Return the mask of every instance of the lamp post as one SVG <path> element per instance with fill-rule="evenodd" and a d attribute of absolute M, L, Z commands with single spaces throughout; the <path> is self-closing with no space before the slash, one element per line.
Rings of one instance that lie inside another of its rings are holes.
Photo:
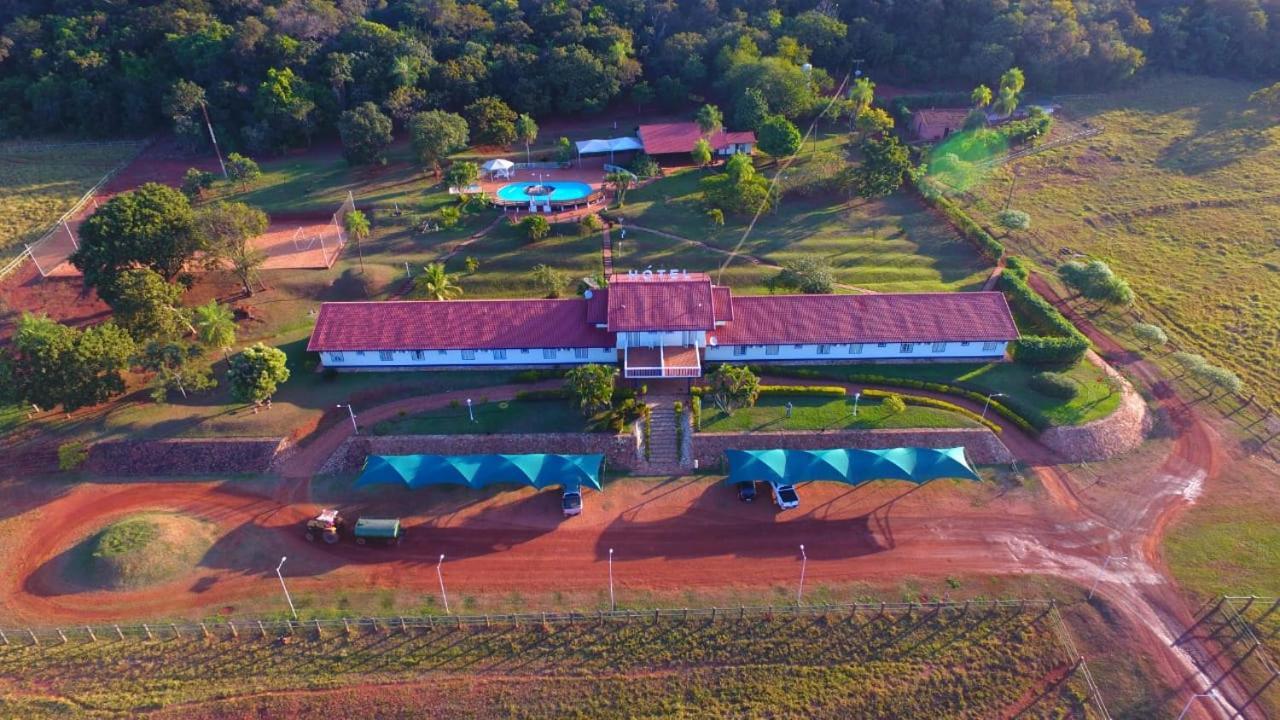
<path fill-rule="evenodd" d="M 474 416 L 472 399 L 468 397 L 465 401 L 468 410 L 469 418 L 470 422 L 475 423 L 476 421 Z"/>
<path fill-rule="evenodd" d="M 988 410 L 992 399 L 996 397 L 1005 397 L 1004 393 L 995 392 L 997 393 L 992 393 L 987 396 L 983 411 L 981 416 L 984 420 Z"/>
<path fill-rule="evenodd" d="M 853 410 L 853 417 L 856 418 L 858 414 L 858 404 L 860 399 L 861 393 L 856 391 L 855 396 L 855 404 Z"/>
<path fill-rule="evenodd" d="M 1087 599 L 1092 600 L 1103 575 L 1106 571 L 1109 565 L 1112 560 L 1123 561 L 1128 561 L 1128 556 L 1114 556 L 1108 555 L 1104 560 L 1104 562 L 1092 586 Z"/>
<path fill-rule="evenodd" d="M 282 575 L 282 567 L 288 557 L 283 555 L 276 569 L 276 572 L 293 617 L 296 621 L 297 617 L 296 610 Z"/>
<path fill-rule="evenodd" d="M 446 614 L 450 614 L 446 591 L 442 573 L 442 564 L 446 556 L 442 553 L 439 557 L 437 565 L 437 573 L 441 591 L 443 603 Z"/>
<path fill-rule="evenodd" d="M 807 556 L 804 544 L 800 544 L 799 547 L 802 558 L 802 564 L 797 594 L 797 605 L 801 605 L 805 575 L 807 567 Z"/>
<path fill-rule="evenodd" d="M 609 548 L 608 555 L 609 591 L 610 595 L 611 611 L 616 611 L 616 604 L 614 590 L 613 573 L 612 568 L 613 548 Z"/>
<path fill-rule="evenodd" d="M 358 427 L 355 414 L 352 407 L 349 403 L 345 404 L 340 403 L 335 406 L 338 408 L 346 408 L 348 411 L 354 433 L 358 435 Z"/>

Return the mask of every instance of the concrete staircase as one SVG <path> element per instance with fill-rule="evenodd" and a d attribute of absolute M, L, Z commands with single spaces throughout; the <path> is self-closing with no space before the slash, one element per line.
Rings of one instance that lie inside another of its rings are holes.
<path fill-rule="evenodd" d="M 680 401 L 687 405 L 687 397 L 676 395 L 649 395 L 644 399 L 651 409 L 650 454 L 646 472 L 654 474 L 676 474 L 684 472 L 679 463 L 679 450 L 676 443 L 676 420 L 673 402 Z"/>

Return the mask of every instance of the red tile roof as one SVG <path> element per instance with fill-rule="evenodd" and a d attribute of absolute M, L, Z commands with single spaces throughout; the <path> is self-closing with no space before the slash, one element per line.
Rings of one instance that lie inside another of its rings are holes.
<path fill-rule="evenodd" d="M 713 286 L 713 303 L 714 321 L 718 323 L 732 321 L 733 319 L 733 297 L 730 288 L 726 286 Z"/>
<path fill-rule="evenodd" d="M 998 292 L 965 292 L 958 293 L 831 295 L 738 296 L 734 298 L 734 321 L 714 332 L 718 345 L 874 342 L 1009 341 L 1019 337 L 1003 293 Z"/>
<path fill-rule="evenodd" d="M 578 347 L 609 348 L 616 344 L 612 335 L 586 322 L 586 301 L 580 298 L 556 299 L 442 301 L 334 302 L 322 304 L 308 347 L 310 351 L 453 349 L 501 349 Z"/>
<path fill-rule="evenodd" d="M 713 328 L 715 319 L 712 286 L 709 276 L 700 273 L 686 274 L 665 275 L 651 274 L 616 274 L 611 278 L 608 290 L 608 330 L 614 332 L 708 330 Z"/>
<path fill-rule="evenodd" d="M 669 123 L 642 125 L 638 126 L 638 134 L 647 154 L 667 154 L 691 152 L 699 139 L 703 136 L 700 128 L 694 121 L 684 123 Z M 714 151 L 732 144 L 756 143 L 755 133 L 751 131 L 737 132 L 726 132 L 722 130 L 709 136 L 708 140 Z"/>

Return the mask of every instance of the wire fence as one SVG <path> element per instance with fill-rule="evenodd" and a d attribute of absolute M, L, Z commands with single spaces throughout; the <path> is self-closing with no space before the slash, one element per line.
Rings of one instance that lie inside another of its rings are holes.
<path fill-rule="evenodd" d="M 1205 615 L 1205 620 L 1218 614 L 1222 619 L 1221 623 L 1210 632 L 1208 637 L 1223 646 L 1235 659 L 1226 671 L 1214 682 L 1215 686 L 1229 676 L 1240 677 L 1244 672 L 1261 684 L 1236 711 L 1242 718 L 1252 708 L 1267 690 L 1280 683 L 1280 667 L 1259 635 L 1270 636 L 1257 625 L 1273 615 L 1280 615 L 1280 598 L 1249 596 L 1223 596 L 1214 609 Z M 1252 621 L 1246 614 L 1257 607 L 1262 613 Z M 1252 669 L 1246 666 L 1250 663 L 1254 664 Z M 1275 623 L 1280 629 L 1280 619 Z"/>

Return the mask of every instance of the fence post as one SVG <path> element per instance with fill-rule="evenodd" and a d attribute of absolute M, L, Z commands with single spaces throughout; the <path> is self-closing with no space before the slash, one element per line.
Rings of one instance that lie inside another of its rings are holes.
<path fill-rule="evenodd" d="M 56 630 L 63 645 L 67 643 L 67 639 L 61 628 L 59 628 Z"/>
<path fill-rule="evenodd" d="M 717 615 L 717 608 L 713 606 L 711 609 L 711 620 L 713 623 L 716 621 Z"/>
<path fill-rule="evenodd" d="M 176 623 L 171 623 L 171 627 L 174 633 L 176 639 L 180 639 L 181 635 Z"/>
<path fill-rule="evenodd" d="M 688 617 L 688 609 L 687 607 L 683 609 L 682 620 L 682 621 L 686 621 Z"/>
<path fill-rule="evenodd" d="M 656 625 L 659 621 L 659 616 L 660 610 L 655 608 L 654 613 L 654 617 L 653 621 Z"/>
<path fill-rule="evenodd" d="M 740 605 L 740 610 L 739 619 L 744 621 L 745 617 L 745 606 Z"/>
<path fill-rule="evenodd" d="M 402 632 L 407 634 L 408 631 L 407 624 L 404 617 L 400 615 L 399 619 Z"/>
<path fill-rule="evenodd" d="M 228 620 L 227 625 L 230 631 L 231 635 L 233 639 L 238 639 L 238 631 L 235 627 L 232 621 Z"/>
<path fill-rule="evenodd" d="M 124 641 L 125 637 L 118 623 L 115 627 L 116 633 L 120 641 Z"/>
<path fill-rule="evenodd" d="M 87 632 L 91 642 L 97 642 L 96 636 L 91 626 L 86 625 L 85 628 Z"/>
<path fill-rule="evenodd" d="M 210 637 L 210 633 L 205 623 L 202 620 L 199 624 L 202 635 L 204 639 L 208 639 Z"/>
<path fill-rule="evenodd" d="M 142 626 L 147 639 L 148 640 L 152 640 L 154 639 L 151 631 L 148 625 L 145 622 Z"/>
<path fill-rule="evenodd" d="M 319 618 L 315 618 L 315 625 L 317 634 L 316 639 L 319 640 L 323 638 L 323 634 L 321 624 Z"/>
<path fill-rule="evenodd" d="M 351 630 L 347 618 L 343 617 L 342 620 L 344 628 L 344 633 L 349 636 L 351 634 Z M 428 618 L 429 621 L 429 615 Z"/>
<path fill-rule="evenodd" d="M 257 624 L 259 629 L 261 638 L 267 638 L 267 633 L 263 623 L 260 619 Z"/>
<path fill-rule="evenodd" d="M 1 628 L 0 630 L 0 642 L 1 640 L 5 646 L 9 645 L 9 642 L 7 636 Z"/>
<path fill-rule="evenodd" d="M 32 642 L 32 644 L 36 646 L 40 645 L 38 638 L 32 629 L 28 629 L 28 634 L 29 632 Z"/>

